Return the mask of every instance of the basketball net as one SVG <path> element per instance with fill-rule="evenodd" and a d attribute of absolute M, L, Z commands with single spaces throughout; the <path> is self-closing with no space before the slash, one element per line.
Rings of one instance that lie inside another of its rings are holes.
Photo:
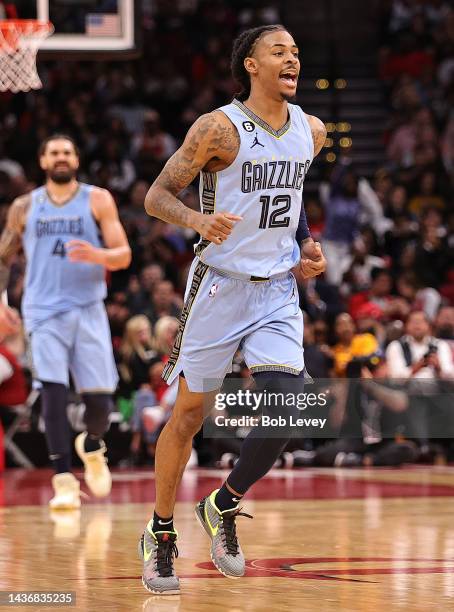
<path fill-rule="evenodd" d="M 53 25 L 49 22 L 34 20 L 0 20 L 0 91 L 10 91 L 14 93 L 42 88 L 42 84 L 36 69 L 36 55 L 41 44 L 54 30 Z"/>

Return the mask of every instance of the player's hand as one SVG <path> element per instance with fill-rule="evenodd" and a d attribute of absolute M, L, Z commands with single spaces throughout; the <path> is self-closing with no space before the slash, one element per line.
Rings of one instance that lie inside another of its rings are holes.
<path fill-rule="evenodd" d="M 210 215 L 198 214 L 192 227 L 204 238 L 215 244 L 221 245 L 229 236 L 236 222 L 242 220 L 242 217 L 226 212 L 221 212 Z"/>
<path fill-rule="evenodd" d="M 104 265 L 104 250 L 96 247 L 90 243 L 82 240 L 70 240 L 66 245 L 68 259 L 72 262 L 96 264 Z"/>
<path fill-rule="evenodd" d="M 17 311 L 5 305 L 0 303 L 0 340 L 6 336 L 11 335 L 16 333 L 20 331 L 21 321 L 19 315 Z"/>
<path fill-rule="evenodd" d="M 301 249 L 301 257 L 300 266 L 303 278 L 308 279 L 319 275 L 325 271 L 326 267 L 326 260 L 321 249 L 320 243 L 310 240 L 304 244 Z"/>

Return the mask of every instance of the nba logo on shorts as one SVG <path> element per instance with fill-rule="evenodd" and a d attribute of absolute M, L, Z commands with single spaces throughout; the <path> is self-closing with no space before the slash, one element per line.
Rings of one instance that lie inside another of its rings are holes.
<path fill-rule="evenodd" d="M 209 292 L 209 297 L 214 297 L 218 289 L 218 283 L 217 285 L 216 283 L 212 285 Z"/>

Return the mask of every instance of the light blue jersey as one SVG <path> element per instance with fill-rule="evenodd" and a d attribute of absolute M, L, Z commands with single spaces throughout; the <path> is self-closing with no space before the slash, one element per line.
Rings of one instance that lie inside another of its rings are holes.
<path fill-rule="evenodd" d="M 26 269 L 24 294 L 22 309 L 27 331 L 31 332 L 43 321 L 58 314 L 101 301 L 107 296 L 104 266 L 82 263 L 69 262 L 65 246 L 70 240 L 77 239 L 86 241 L 97 247 L 102 246 L 97 225 L 90 208 L 90 194 L 93 187 L 79 182 L 79 188 L 73 198 L 64 205 L 57 206 L 50 199 L 45 187 L 41 187 L 31 192 L 31 206 L 29 211 L 23 236 L 23 244 L 27 262 Z"/>
<path fill-rule="evenodd" d="M 202 262 L 216 269 L 226 272 L 263 277 L 268 277 L 287 272 L 299 262 L 300 250 L 295 238 L 300 216 L 304 179 L 314 157 L 313 139 L 307 118 L 299 106 L 288 104 L 289 117 L 287 123 L 277 132 L 239 101 L 235 100 L 230 104 L 220 108 L 236 127 L 240 136 L 240 147 L 235 161 L 226 169 L 215 173 L 201 172 L 200 197 L 202 211 L 207 214 L 218 212 L 229 212 L 244 218 L 236 223 L 230 236 L 219 246 L 202 238 L 194 251 Z"/>

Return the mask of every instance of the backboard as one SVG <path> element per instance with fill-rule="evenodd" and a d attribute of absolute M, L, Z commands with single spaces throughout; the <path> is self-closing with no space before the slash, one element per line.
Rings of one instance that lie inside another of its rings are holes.
<path fill-rule="evenodd" d="M 137 29 L 138 9 L 142 1 L 128 0 L 34 0 L 34 2 L 25 2 L 20 0 L 15 3 L 19 18 L 33 18 L 45 21 L 51 21 L 55 29 L 54 34 L 44 41 L 40 48 L 43 53 L 53 55 L 57 54 L 83 56 L 87 55 L 126 56 L 134 55 L 138 52 Z"/>

